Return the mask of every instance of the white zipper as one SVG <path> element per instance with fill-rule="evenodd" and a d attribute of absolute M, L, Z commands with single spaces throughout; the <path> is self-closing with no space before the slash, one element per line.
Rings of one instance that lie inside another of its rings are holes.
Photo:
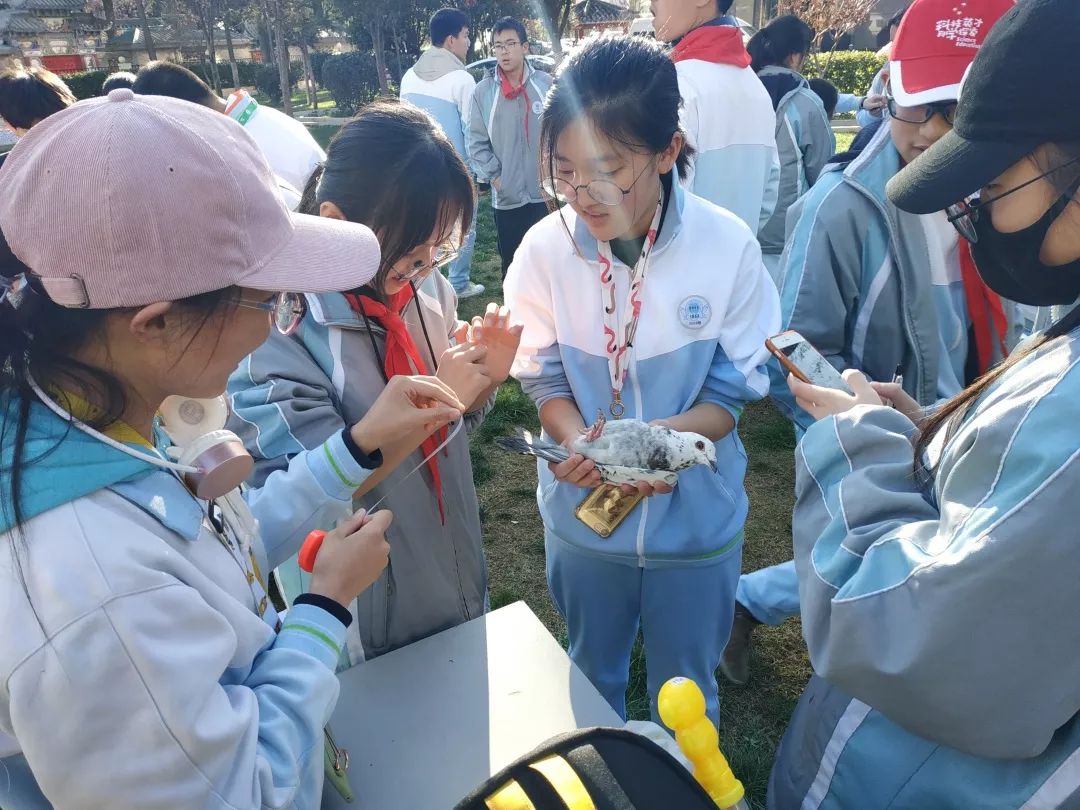
<path fill-rule="evenodd" d="M 638 567 L 645 568 L 645 532 L 648 515 L 649 499 L 643 500 L 636 541 L 636 550 L 638 558 Z M 637 377 L 637 350 L 635 346 L 633 355 L 631 359 L 632 365 L 630 377 L 631 387 L 633 392 L 636 412 L 640 420 L 643 416 L 643 404 L 640 386 Z"/>

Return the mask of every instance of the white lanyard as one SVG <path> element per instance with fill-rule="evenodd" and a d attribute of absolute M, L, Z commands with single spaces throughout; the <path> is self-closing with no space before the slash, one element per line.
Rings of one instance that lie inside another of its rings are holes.
<path fill-rule="evenodd" d="M 617 317 L 616 288 L 612 271 L 613 261 L 610 243 L 603 241 L 598 242 L 599 261 L 601 265 L 600 281 L 602 289 L 605 349 L 608 360 L 612 399 L 609 410 L 612 417 L 619 420 L 625 412 L 621 394 L 629 369 L 629 351 L 633 346 L 641 311 L 641 291 L 647 275 L 652 250 L 656 242 L 663 208 L 663 198 L 661 197 L 643 245 L 641 255 L 631 271 L 629 288 L 623 321 L 622 340 L 618 334 L 619 327 Z"/>

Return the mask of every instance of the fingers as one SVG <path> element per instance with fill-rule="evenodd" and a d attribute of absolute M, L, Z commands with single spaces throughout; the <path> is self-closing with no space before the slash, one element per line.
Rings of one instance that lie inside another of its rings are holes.
<path fill-rule="evenodd" d="M 382 533 L 389 529 L 393 519 L 393 513 L 387 509 L 383 509 L 367 515 L 363 527 L 379 533 Z"/>
<path fill-rule="evenodd" d="M 469 340 L 470 327 L 469 323 L 462 321 L 458 325 L 454 335 L 454 339 L 457 344 L 466 344 Z"/>
<path fill-rule="evenodd" d="M 654 486 L 654 494 L 671 494 L 675 488 L 663 482 L 657 482 Z"/>
<path fill-rule="evenodd" d="M 404 380 L 401 384 L 407 386 L 407 392 L 414 401 L 421 399 L 437 402 L 457 411 L 459 415 L 465 411 L 465 406 L 451 388 L 438 378 L 423 376 L 414 376 L 410 377 L 394 377 L 391 382 L 395 380 Z"/>
<path fill-rule="evenodd" d="M 360 509 L 340 522 L 337 527 L 343 536 L 348 536 L 354 533 L 368 522 L 368 512 L 364 509 Z"/>
<path fill-rule="evenodd" d="M 552 471 L 559 480 L 580 487 L 592 487 L 599 486 L 602 480 L 594 462 L 578 454 L 574 454 L 564 462 L 550 467 Z"/>
<path fill-rule="evenodd" d="M 475 342 L 471 342 L 460 345 L 454 346 L 446 350 L 441 358 L 441 362 L 453 362 L 476 363 L 481 361 L 486 357 L 488 350 L 486 346 Z"/>

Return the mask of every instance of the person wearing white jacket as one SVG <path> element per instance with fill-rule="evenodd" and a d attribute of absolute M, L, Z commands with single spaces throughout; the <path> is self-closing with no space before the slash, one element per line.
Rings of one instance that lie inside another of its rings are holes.
<path fill-rule="evenodd" d="M 223 393 L 229 373 L 272 329 L 290 333 L 303 315 L 301 291 L 346 290 L 368 282 L 379 264 L 375 234 L 364 226 L 289 213 L 278 196 L 275 178 L 253 139 L 233 120 L 194 104 L 117 89 L 107 97 L 80 102 L 41 123 L 15 147 L 0 173 L 0 277 L 0 447 L 0 767 L 0 803 L 6 808 L 316 808 L 321 804 L 324 735 L 339 689 L 334 674 L 351 617 L 345 607 L 386 567 L 388 512 L 353 515 L 328 535 L 315 563 L 311 584 L 282 621 L 268 599 L 266 574 L 326 518 L 318 506 L 344 503 L 379 461 L 380 442 L 459 416 L 461 403 L 435 380 L 408 379 L 362 422 L 293 459 L 249 509 L 238 488 L 252 465 L 231 433 L 185 434 L 169 416 L 171 398 L 211 399 Z M 156 413 L 188 451 L 179 464 Z"/>
<path fill-rule="evenodd" d="M 671 57 L 676 65 L 682 102 L 679 121 L 695 154 L 683 183 L 696 194 L 734 213 L 756 233 L 772 217 L 779 190 L 780 170 L 775 134 L 776 118 L 770 98 L 750 67 L 751 61 L 735 19 L 726 15 L 733 0 L 652 0 L 653 23 L 657 39 L 672 44 Z"/>
<path fill-rule="evenodd" d="M 432 44 L 401 79 L 400 98 L 417 106 L 431 114 L 455 147 L 462 159 L 468 162 L 468 135 L 470 124 L 472 94 L 477 83 L 465 68 L 465 61 L 471 44 L 469 17 L 457 9 L 445 8 L 438 11 L 432 16 L 429 26 L 429 34 Z M 484 286 L 470 281 L 471 265 L 476 233 L 474 224 L 462 238 L 458 259 L 449 268 L 449 280 L 460 300 L 484 293 Z"/>

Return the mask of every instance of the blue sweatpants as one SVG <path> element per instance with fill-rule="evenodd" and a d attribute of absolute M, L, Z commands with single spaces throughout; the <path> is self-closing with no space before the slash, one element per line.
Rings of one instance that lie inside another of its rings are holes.
<path fill-rule="evenodd" d="M 475 211 L 474 220 L 470 229 L 463 237 L 458 257 L 450 266 L 447 273 L 449 282 L 454 289 L 459 292 L 465 289 L 470 282 L 471 264 L 474 252 L 476 234 Z"/>
<path fill-rule="evenodd" d="M 567 623 L 570 656 L 620 716 L 626 719 L 625 698 L 632 650 L 640 624 L 644 641 L 648 686 L 653 720 L 660 723 L 655 704 L 659 688 L 672 677 L 681 676 L 694 680 L 705 694 L 708 716 L 719 726 L 719 704 L 715 672 L 730 634 L 734 608 L 735 590 L 741 568 L 742 543 L 725 554 L 707 562 L 675 567 L 645 568 L 584 553 L 546 531 L 547 575 L 552 597 Z"/>
<path fill-rule="evenodd" d="M 789 561 L 740 576 L 737 592 L 737 600 L 748 609 L 755 619 L 765 624 L 775 626 L 800 614 L 800 606 L 797 574 L 794 561 Z"/>

